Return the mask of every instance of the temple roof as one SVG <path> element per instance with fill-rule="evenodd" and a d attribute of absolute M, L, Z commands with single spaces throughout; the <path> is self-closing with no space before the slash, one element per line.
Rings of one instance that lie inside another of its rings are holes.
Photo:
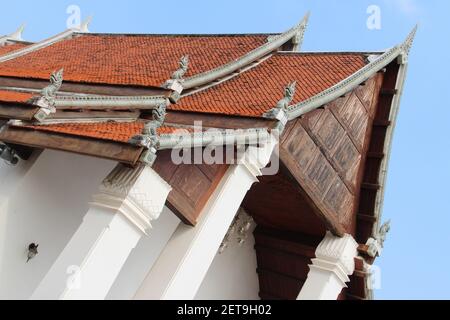
<path fill-rule="evenodd" d="M 65 123 L 46 125 L 15 125 L 18 127 L 39 131 L 70 135 L 75 136 L 96 139 L 118 142 L 127 143 L 132 137 L 141 133 L 145 125 L 145 121 L 141 120 L 130 122 L 105 122 L 83 123 Z M 169 126 L 163 126 L 157 129 L 159 134 L 169 134 L 181 128 Z"/>
<path fill-rule="evenodd" d="M 0 56 L 18 50 L 25 48 L 28 44 L 26 43 L 21 42 L 17 42 L 17 43 L 6 44 L 2 46 L 0 46 Z"/>
<path fill-rule="evenodd" d="M 161 87 L 178 67 L 178 62 L 183 55 L 189 55 L 190 67 L 186 75 L 189 76 L 207 71 L 234 60 L 265 43 L 268 35 L 216 35 L 206 36 L 166 35 L 128 35 L 78 34 L 74 37 L 62 40 L 46 47 L 0 64 L 0 76 L 7 76 L 34 79 L 48 79 L 50 74 L 55 70 L 64 69 L 64 80 L 69 82 L 148 86 Z M 9 50 L 4 53 L 13 51 Z"/>
<path fill-rule="evenodd" d="M 305 100 L 342 81 L 366 65 L 366 55 L 361 53 L 304 53 L 278 52 L 251 69 L 230 80 L 205 90 L 182 98 L 178 103 L 171 106 L 171 110 L 215 113 L 232 115 L 260 117 L 268 111 L 276 106 L 277 102 L 282 98 L 284 86 L 296 80 L 298 89 L 292 102 L 297 103 Z"/>
<path fill-rule="evenodd" d="M 306 120 L 292 121 L 309 114 L 312 123 L 316 109 L 325 110 L 323 135 L 332 138 L 339 137 L 339 130 L 360 129 L 359 115 L 366 114 L 378 139 L 375 157 L 388 160 L 392 135 L 406 71 L 407 59 L 416 29 L 409 36 L 405 42 L 383 52 L 327 52 L 307 53 L 299 52 L 308 19 L 307 15 L 300 23 L 284 33 L 270 34 L 203 35 L 136 35 L 88 34 L 86 25 L 76 30 L 69 30 L 35 44 L 21 42 L 21 30 L 0 40 L 0 119 L 10 120 L 7 124 L 0 122 L 0 140 L 13 147 L 48 148 L 110 159 L 130 165 L 141 163 L 152 165 L 160 151 L 175 148 L 182 134 L 189 137 L 182 146 L 235 145 L 240 137 L 250 144 L 263 144 L 269 141 L 273 132 L 293 134 L 296 147 L 303 131 L 307 137 L 314 136 L 309 127 L 292 131 L 284 129 Z M 377 165 L 380 170 L 379 185 L 369 185 L 377 192 L 370 203 L 376 202 L 370 232 L 376 233 L 376 224 L 380 215 L 387 160 Z M 348 115 L 345 110 L 328 110 L 340 97 L 344 109 L 346 98 L 360 108 Z M 379 100 L 383 109 L 379 112 L 378 119 L 364 109 L 364 102 Z M 359 154 L 358 143 L 345 136 L 340 140 L 348 142 L 341 151 Z M 207 119 L 205 129 L 222 128 L 217 132 L 196 131 L 192 122 Z M 387 74 L 382 87 L 377 87 L 375 79 L 378 73 Z M 223 137 L 227 128 L 232 129 L 230 139 L 214 139 Z M 319 167 L 317 172 L 336 169 L 333 165 Z M 342 113 L 347 117 L 343 120 L 331 112 Z M 359 122 L 354 126 L 348 126 L 345 120 Z M 357 91 L 368 83 L 365 94 Z M 321 157 L 324 163 L 335 154 Z M 316 152 L 316 158 L 325 150 L 318 148 Z M 361 159 L 366 152 L 370 149 L 361 148 Z M 311 144 L 320 144 L 320 137 L 314 140 Z M 343 162 L 354 158 L 338 157 Z"/>

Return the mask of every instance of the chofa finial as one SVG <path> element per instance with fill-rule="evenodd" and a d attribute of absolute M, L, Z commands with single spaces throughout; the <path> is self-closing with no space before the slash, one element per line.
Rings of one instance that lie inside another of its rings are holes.
<path fill-rule="evenodd" d="M 18 41 L 23 41 L 23 40 L 22 36 L 26 26 L 26 24 L 22 24 L 16 31 L 8 36 L 8 39 Z"/>
<path fill-rule="evenodd" d="M 292 41 L 294 46 L 293 47 L 293 51 L 298 51 L 301 49 L 308 24 L 309 24 L 310 13 L 309 10 L 300 22 L 297 27 L 298 30 L 296 34 L 293 38 Z"/>
<path fill-rule="evenodd" d="M 418 26 L 417 24 L 409 34 L 406 39 L 400 46 L 400 47 L 403 52 L 400 56 L 400 58 L 399 63 L 404 64 L 406 64 L 408 60 L 409 54 L 415 39 L 416 33 L 417 35 Z"/>
<path fill-rule="evenodd" d="M 179 69 L 173 73 L 171 79 L 174 80 L 182 80 L 184 76 L 188 70 L 189 66 L 189 56 L 187 55 L 185 55 L 180 59 L 179 64 Z"/>
<path fill-rule="evenodd" d="M 89 16 L 80 24 L 79 31 L 80 32 L 85 33 L 89 33 L 89 26 L 93 19 L 93 16 Z"/>

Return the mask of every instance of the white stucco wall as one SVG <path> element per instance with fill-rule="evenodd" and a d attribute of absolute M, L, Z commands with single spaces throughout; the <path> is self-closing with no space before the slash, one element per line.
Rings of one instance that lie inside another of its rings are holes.
<path fill-rule="evenodd" d="M 152 222 L 152 229 L 148 231 L 148 236 L 143 236 L 139 243 L 132 252 L 116 280 L 107 297 L 107 300 L 128 300 L 133 299 L 135 294 L 156 260 L 159 256 L 180 222 L 179 218 L 174 215 L 166 206 L 159 219 Z"/>
<path fill-rule="evenodd" d="M 115 166 L 115 162 L 66 153 L 46 150 L 34 161 L 22 162 L 15 168 L 0 162 L 0 299 L 28 299 L 39 284 L 81 223 L 88 209 L 90 200 L 103 179 Z M 197 294 L 197 299 L 258 299 L 258 278 L 256 274 L 256 260 L 253 237 L 251 235 L 242 247 L 233 242 L 222 255 L 217 255 Z M 159 220 L 154 221 L 148 237 L 143 237 L 128 259 L 108 295 L 107 299 L 131 299 L 179 224 L 179 219 L 166 207 Z M 39 244 L 39 255 L 27 264 L 26 260 L 27 248 L 32 241 Z"/>
<path fill-rule="evenodd" d="M 103 179 L 114 166 L 114 162 L 48 150 L 41 154 L 8 201 L 2 200 L 3 204 L 0 214 L 1 231 L 0 243 L 3 248 L 0 258 L 0 299 L 28 299 L 77 228 L 87 210 L 89 201 Z M 0 173 L 1 181 L 5 176 L 13 180 L 20 175 L 21 168 L 1 166 Z M 27 248 L 32 241 L 39 244 L 39 255 L 27 264 L 26 260 Z"/>
<path fill-rule="evenodd" d="M 196 300 L 259 300 L 259 286 L 258 277 L 256 271 L 257 267 L 256 254 L 254 248 L 255 243 L 253 235 L 254 225 L 249 234 L 247 241 L 240 247 L 236 241 L 232 241 L 227 249 L 221 254 L 217 254 L 196 296 Z"/>

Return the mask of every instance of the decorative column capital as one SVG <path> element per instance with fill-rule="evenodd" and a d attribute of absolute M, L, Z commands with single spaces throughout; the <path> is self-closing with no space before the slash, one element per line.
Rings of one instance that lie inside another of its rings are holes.
<path fill-rule="evenodd" d="M 99 192 L 94 198 L 92 205 L 117 211 L 123 214 L 132 223 L 144 233 L 151 227 L 151 221 L 158 219 L 163 209 L 168 195 L 171 190 L 171 186 L 158 175 L 152 168 L 142 165 L 135 168 L 131 168 L 127 167 L 122 164 L 118 164 L 101 184 Z"/>
<path fill-rule="evenodd" d="M 238 161 L 238 163 L 243 165 L 247 170 L 254 178 L 257 183 L 257 177 L 261 176 L 262 174 L 261 170 L 265 168 L 269 163 L 275 148 L 279 141 L 277 137 L 273 134 L 271 134 L 270 139 L 265 144 L 260 147 L 254 146 L 249 146 L 247 150 L 242 157 Z"/>
<path fill-rule="evenodd" d="M 345 283 L 349 281 L 348 276 L 352 275 L 355 269 L 355 264 L 354 259 L 358 254 L 357 247 L 358 249 L 358 244 L 351 235 L 346 234 L 341 238 L 332 235 L 331 232 L 327 232 L 326 236 L 316 249 L 316 259 L 313 259 L 311 269 L 317 269 L 332 272 L 342 281 L 344 287 L 346 287 Z"/>

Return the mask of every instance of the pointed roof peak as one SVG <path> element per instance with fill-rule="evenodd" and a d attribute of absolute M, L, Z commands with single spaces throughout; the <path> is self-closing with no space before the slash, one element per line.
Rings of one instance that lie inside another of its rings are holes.
<path fill-rule="evenodd" d="M 184 89 L 189 89 L 201 86 L 217 80 L 245 67 L 282 47 L 285 43 L 295 38 L 298 40 L 295 46 L 301 46 L 304 34 L 310 16 L 308 12 L 299 23 L 285 32 L 271 38 L 267 43 L 249 52 L 235 60 L 209 71 L 194 75 L 184 80 L 183 85 Z"/>
<path fill-rule="evenodd" d="M 409 53 L 411 49 L 416 36 L 418 30 L 419 24 L 416 24 L 414 28 L 412 30 L 408 35 L 404 42 L 401 45 L 401 47 L 406 55 L 409 55 Z"/>
<path fill-rule="evenodd" d="M 8 39 L 11 40 L 19 41 L 23 41 L 22 35 L 24 30 L 25 30 L 26 25 L 24 22 L 17 30 L 8 36 Z"/>
<path fill-rule="evenodd" d="M 94 16 L 90 15 L 80 24 L 77 31 L 83 33 L 89 33 L 89 26 L 93 19 L 93 17 Z"/>
<path fill-rule="evenodd" d="M 294 28 L 298 30 L 292 41 L 293 41 L 294 45 L 293 51 L 298 51 L 300 50 L 303 43 L 304 37 L 308 26 L 311 13 L 308 11 L 303 18 L 297 25 L 297 26 Z"/>

